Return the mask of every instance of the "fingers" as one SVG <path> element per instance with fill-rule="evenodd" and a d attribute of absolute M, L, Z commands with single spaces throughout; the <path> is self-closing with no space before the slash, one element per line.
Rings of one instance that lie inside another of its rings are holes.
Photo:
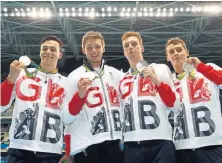
<path fill-rule="evenodd" d="M 149 77 L 152 76 L 153 72 L 153 69 L 149 67 L 148 67 L 144 68 L 144 70 L 142 72 L 144 75 Z"/>
<path fill-rule="evenodd" d="M 91 85 L 92 83 L 92 81 L 87 78 L 81 78 L 78 83 L 78 87 L 79 86 L 83 87 L 87 85 Z"/>
<path fill-rule="evenodd" d="M 151 77 L 153 73 L 151 70 L 146 70 L 148 71 L 144 71 L 144 73 L 143 73 L 145 77 Z"/>
<path fill-rule="evenodd" d="M 23 63 L 17 60 L 14 60 L 10 65 L 10 67 L 21 68 L 25 67 L 24 66 Z"/>
<path fill-rule="evenodd" d="M 192 63 L 191 64 L 195 61 L 193 57 L 189 57 L 191 58 L 188 58 L 186 62 L 188 63 Z"/>
<path fill-rule="evenodd" d="M 19 61 L 18 60 L 14 60 L 10 65 L 12 67 L 17 67 L 18 64 L 19 66 Z"/>
<path fill-rule="evenodd" d="M 198 61 L 199 59 L 196 57 L 189 57 L 187 60 L 188 63 L 194 63 Z"/>

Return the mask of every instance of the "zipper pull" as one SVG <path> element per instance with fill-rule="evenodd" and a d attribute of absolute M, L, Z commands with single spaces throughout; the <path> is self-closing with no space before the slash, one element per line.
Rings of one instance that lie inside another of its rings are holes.
<path fill-rule="evenodd" d="M 47 75 L 46 73 L 45 82 L 43 83 L 47 84 Z"/>

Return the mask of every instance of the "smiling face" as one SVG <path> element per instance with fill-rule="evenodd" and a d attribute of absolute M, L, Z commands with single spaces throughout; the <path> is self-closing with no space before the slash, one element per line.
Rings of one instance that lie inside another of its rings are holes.
<path fill-rule="evenodd" d="M 130 61 L 134 61 L 134 60 L 136 61 L 143 60 L 142 54 L 144 50 L 144 49 L 140 43 L 138 38 L 135 36 L 131 36 L 126 38 L 122 41 L 124 52 L 125 57 Z"/>
<path fill-rule="evenodd" d="M 40 54 L 41 62 L 41 66 L 45 65 L 53 67 L 57 68 L 56 67 L 58 60 L 59 59 L 63 56 L 62 55 L 60 51 L 60 46 L 58 42 L 53 40 L 48 40 L 41 44 Z"/>
<path fill-rule="evenodd" d="M 88 38 L 85 42 L 85 44 L 82 50 L 84 55 L 86 55 L 88 60 L 92 63 L 96 63 L 101 62 L 104 51 L 104 47 L 102 43 L 102 40 L 100 39 L 92 38 Z"/>
<path fill-rule="evenodd" d="M 174 68 L 177 67 L 182 67 L 184 63 L 185 61 L 186 63 L 187 58 L 189 55 L 188 51 L 185 49 L 182 43 L 177 43 L 179 44 L 170 44 L 166 47 L 167 59 L 169 61 L 170 61 Z"/>

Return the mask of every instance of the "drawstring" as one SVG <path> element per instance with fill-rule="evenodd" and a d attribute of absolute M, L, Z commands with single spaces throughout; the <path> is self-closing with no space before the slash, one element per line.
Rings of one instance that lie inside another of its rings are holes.
<path fill-rule="evenodd" d="M 83 150 L 84 156 L 87 156 L 87 154 L 86 150 Z"/>

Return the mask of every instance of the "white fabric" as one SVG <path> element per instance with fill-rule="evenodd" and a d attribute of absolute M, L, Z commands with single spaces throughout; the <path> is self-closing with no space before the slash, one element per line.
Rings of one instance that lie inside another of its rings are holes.
<path fill-rule="evenodd" d="M 120 101 L 118 95 L 119 86 L 119 82 L 123 74 L 122 72 L 112 67 L 105 65 L 104 68 L 104 74 L 101 79 L 97 78 L 92 81 L 92 85 L 88 87 L 89 94 L 88 92 L 86 100 L 90 103 L 95 106 L 90 106 L 86 101 L 78 115 L 73 116 L 69 113 L 68 109 L 62 111 L 63 113 L 64 120 L 63 120 L 65 124 L 68 124 L 68 128 L 66 125 L 66 134 L 71 134 L 71 142 L 70 149 L 71 147 L 70 155 L 74 155 L 77 153 L 82 151 L 91 145 L 96 144 L 103 142 L 107 140 L 112 140 L 121 139 L 121 131 L 120 110 Z M 83 65 L 72 72 L 68 77 L 69 84 L 66 90 L 67 97 L 66 99 L 68 103 L 72 98 L 75 93 L 78 92 L 77 84 L 81 77 L 83 77 L 87 71 Z M 112 101 L 111 95 L 109 95 L 113 93 L 118 93 Z M 98 77 L 98 75 L 95 71 L 91 71 L 94 72 Z"/>
<path fill-rule="evenodd" d="M 15 103 L 12 117 L 12 121 L 9 133 L 10 143 L 9 148 L 13 148 L 41 152 L 56 153 L 61 154 L 62 150 L 63 142 L 63 125 L 60 119 L 61 109 L 61 105 L 63 101 L 64 95 L 64 87 L 66 84 L 66 77 L 59 74 L 48 74 L 38 71 L 36 76 L 34 79 L 26 78 L 25 72 L 22 70 L 14 86 L 11 98 L 9 104 L 6 106 L 1 106 L 3 111 L 10 107 L 13 100 L 15 99 Z M 28 69 L 31 73 L 35 69 Z"/>
<path fill-rule="evenodd" d="M 120 85 L 120 89 L 122 96 L 122 104 L 124 108 L 122 110 L 122 114 L 124 118 L 124 126 L 123 128 L 124 142 L 135 141 L 152 140 L 157 139 L 168 140 L 172 140 L 172 129 L 168 121 L 167 112 L 168 109 L 172 110 L 176 110 L 179 105 L 179 95 L 176 93 L 176 100 L 172 108 L 167 108 L 163 102 L 158 92 L 155 87 L 154 83 L 152 83 L 150 79 L 142 79 L 139 74 L 135 75 L 131 74 L 130 70 L 121 81 Z M 163 64 L 156 64 L 154 63 L 150 65 L 155 71 L 157 75 L 163 83 L 167 84 L 171 87 L 174 92 L 176 92 L 173 85 L 169 68 Z M 125 94 L 130 91 L 128 90 L 132 90 L 131 93 Z"/>
<path fill-rule="evenodd" d="M 174 142 L 177 150 L 184 149 L 193 149 L 213 145 L 222 145 L 222 130 L 221 123 L 222 125 L 221 110 L 221 106 L 219 98 L 219 88 L 222 87 L 217 85 L 208 79 L 201 73 L 195 70 L 195 79 L 192 83 L 188 78 L 188 74 L 181 80 L 177 80 L 174 74 L 174 84 L 178 92 L 182 92 L 181 95 L 181 106 L 180 110 L 176 115 L 175 121 L 175 125 Z M 222 69 L 214 64 L 213 64 L 207 64 L 217 69 Z"/>

